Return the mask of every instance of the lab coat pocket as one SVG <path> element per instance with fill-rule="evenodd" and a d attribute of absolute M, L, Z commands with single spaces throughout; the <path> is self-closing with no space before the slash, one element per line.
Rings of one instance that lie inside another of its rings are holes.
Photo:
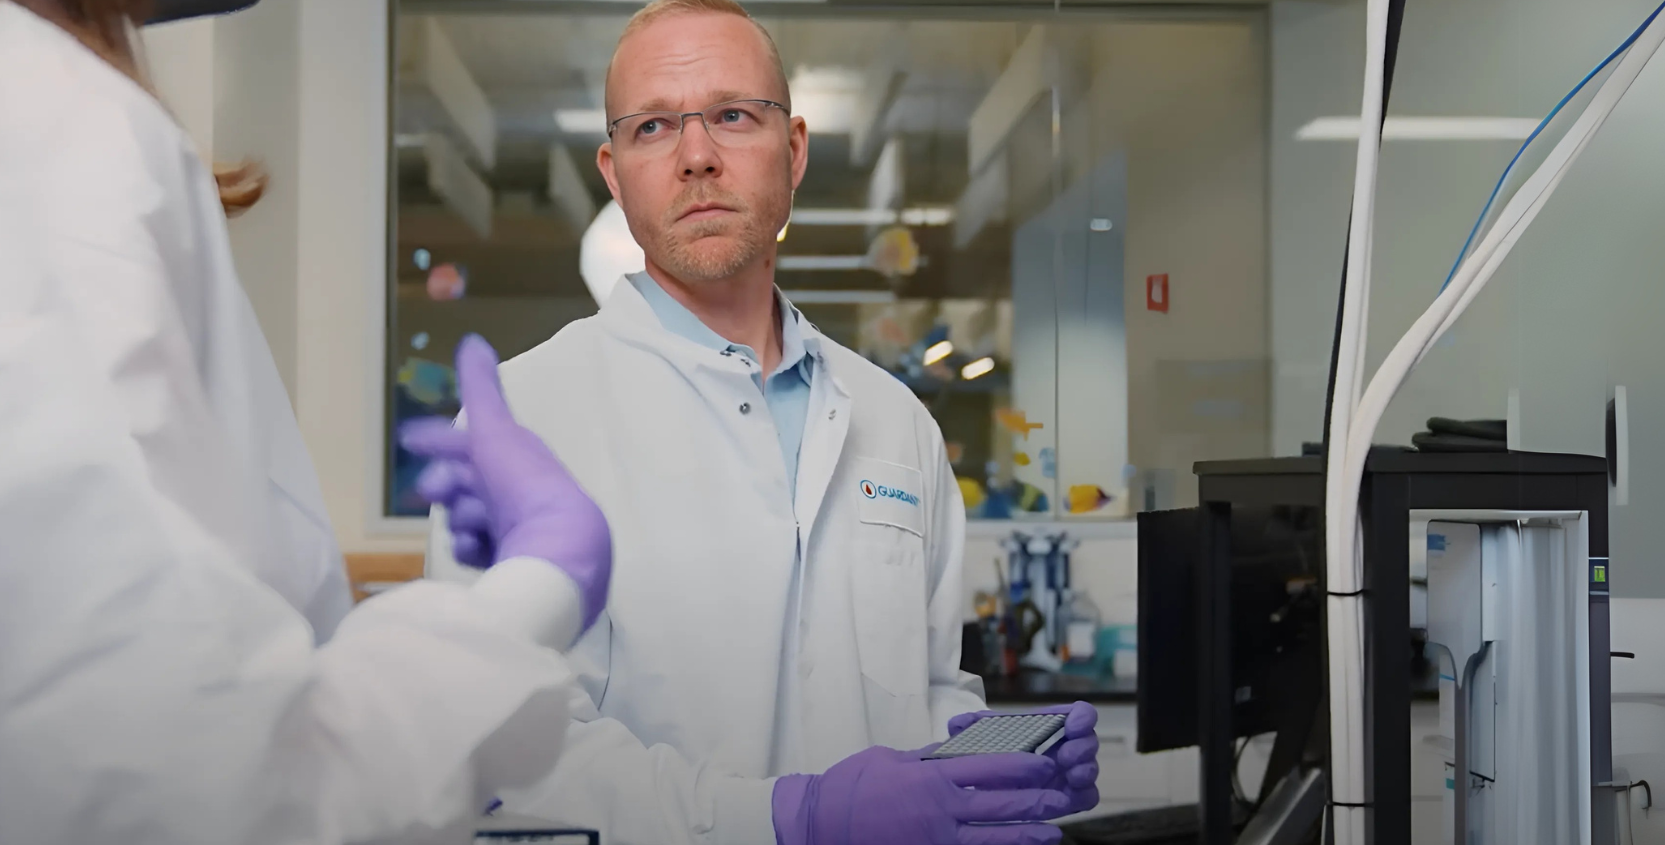
<path fill-rule="evenodd" d="M 928 685 L 927 653 L 927 622 L 928 614 L 922 539 L 912 532 L 889 526 L 863 526 L 858 529 L 862 538 L 852 570 L 852 591 L 861 674 L 870 682 L 895 697 L 924 696 Z"/>

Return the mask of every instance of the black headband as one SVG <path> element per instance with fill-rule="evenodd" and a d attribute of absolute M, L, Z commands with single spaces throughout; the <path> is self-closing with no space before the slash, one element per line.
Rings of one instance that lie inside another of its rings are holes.
<path fill-rule="evenodd" d="M 204 16 L 226 14 L 242 10 L 254 5 L 259 0 L 157 0 L 153 4 L 153 13 L 146 19 L 145 24 L 157 24 Z"/>

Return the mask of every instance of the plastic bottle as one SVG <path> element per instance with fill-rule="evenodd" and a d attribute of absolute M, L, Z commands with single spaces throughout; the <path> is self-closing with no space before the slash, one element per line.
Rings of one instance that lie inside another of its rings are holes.
<path fill-rule="evenodd" d="M 1079 668 L 1094 666 L 1098 633 L 1102 625 L 1102 613 L 1085 591 L 1070 591 L 1060 613 L 1064 639 L 1062 654 L 1067 665 Z"/>

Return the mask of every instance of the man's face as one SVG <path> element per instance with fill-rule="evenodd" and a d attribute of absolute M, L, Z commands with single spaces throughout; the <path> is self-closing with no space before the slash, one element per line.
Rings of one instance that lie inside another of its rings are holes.
<path fill-rule="evenodd" d="M 793 191 L 802 178 L 807 160 L 807 133 L 803 120 L 768 107 L 761 112 L 766 122 L 756 136 L 742 141 L 711 130 L 696 117 L 688 117 L 681 137 L 664 137 L 654 144 L 635 143 L 621 128 L 598 152 L 598 165 L 649 261 L 687 284 L 728 278 L 761 260 L 771 260 L 776 236 L 788 219 Z M 684 13 L 668 15 L 633 33 L 621 43 L 614 58 L 607 88 L 608 121 L 645 111 L 692 112 L 733 100 L 762 99 L 785 103 L 788 96 L 763 36 L 749 20 L 734 15 Z"/>

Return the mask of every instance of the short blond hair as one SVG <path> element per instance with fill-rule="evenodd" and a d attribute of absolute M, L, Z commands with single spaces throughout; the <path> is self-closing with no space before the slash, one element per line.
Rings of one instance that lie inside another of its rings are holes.
<path fill-rule="evenodd" d="M 786 98 L 782 103 L 790 108 L 790 93 L 786 73 L 777 47 L 768 31 L 751 16 L 737 0 L 653 0 L 629 18 L 618 42 L 619 46 L 632 34 L 662 18 L 678 14 L 721 14 L 738 16 L 752 23 L 763 39 L 772 63 L 776 69 L 781 93 Z M 606 87 L 610 87 L 612 65 L 618 49 L 615 45 L 614 57 L 610 58 L 604 82 L 604 100 Z M 604 109 L 610 109 L 609 104 L 604 101 Z"/>

